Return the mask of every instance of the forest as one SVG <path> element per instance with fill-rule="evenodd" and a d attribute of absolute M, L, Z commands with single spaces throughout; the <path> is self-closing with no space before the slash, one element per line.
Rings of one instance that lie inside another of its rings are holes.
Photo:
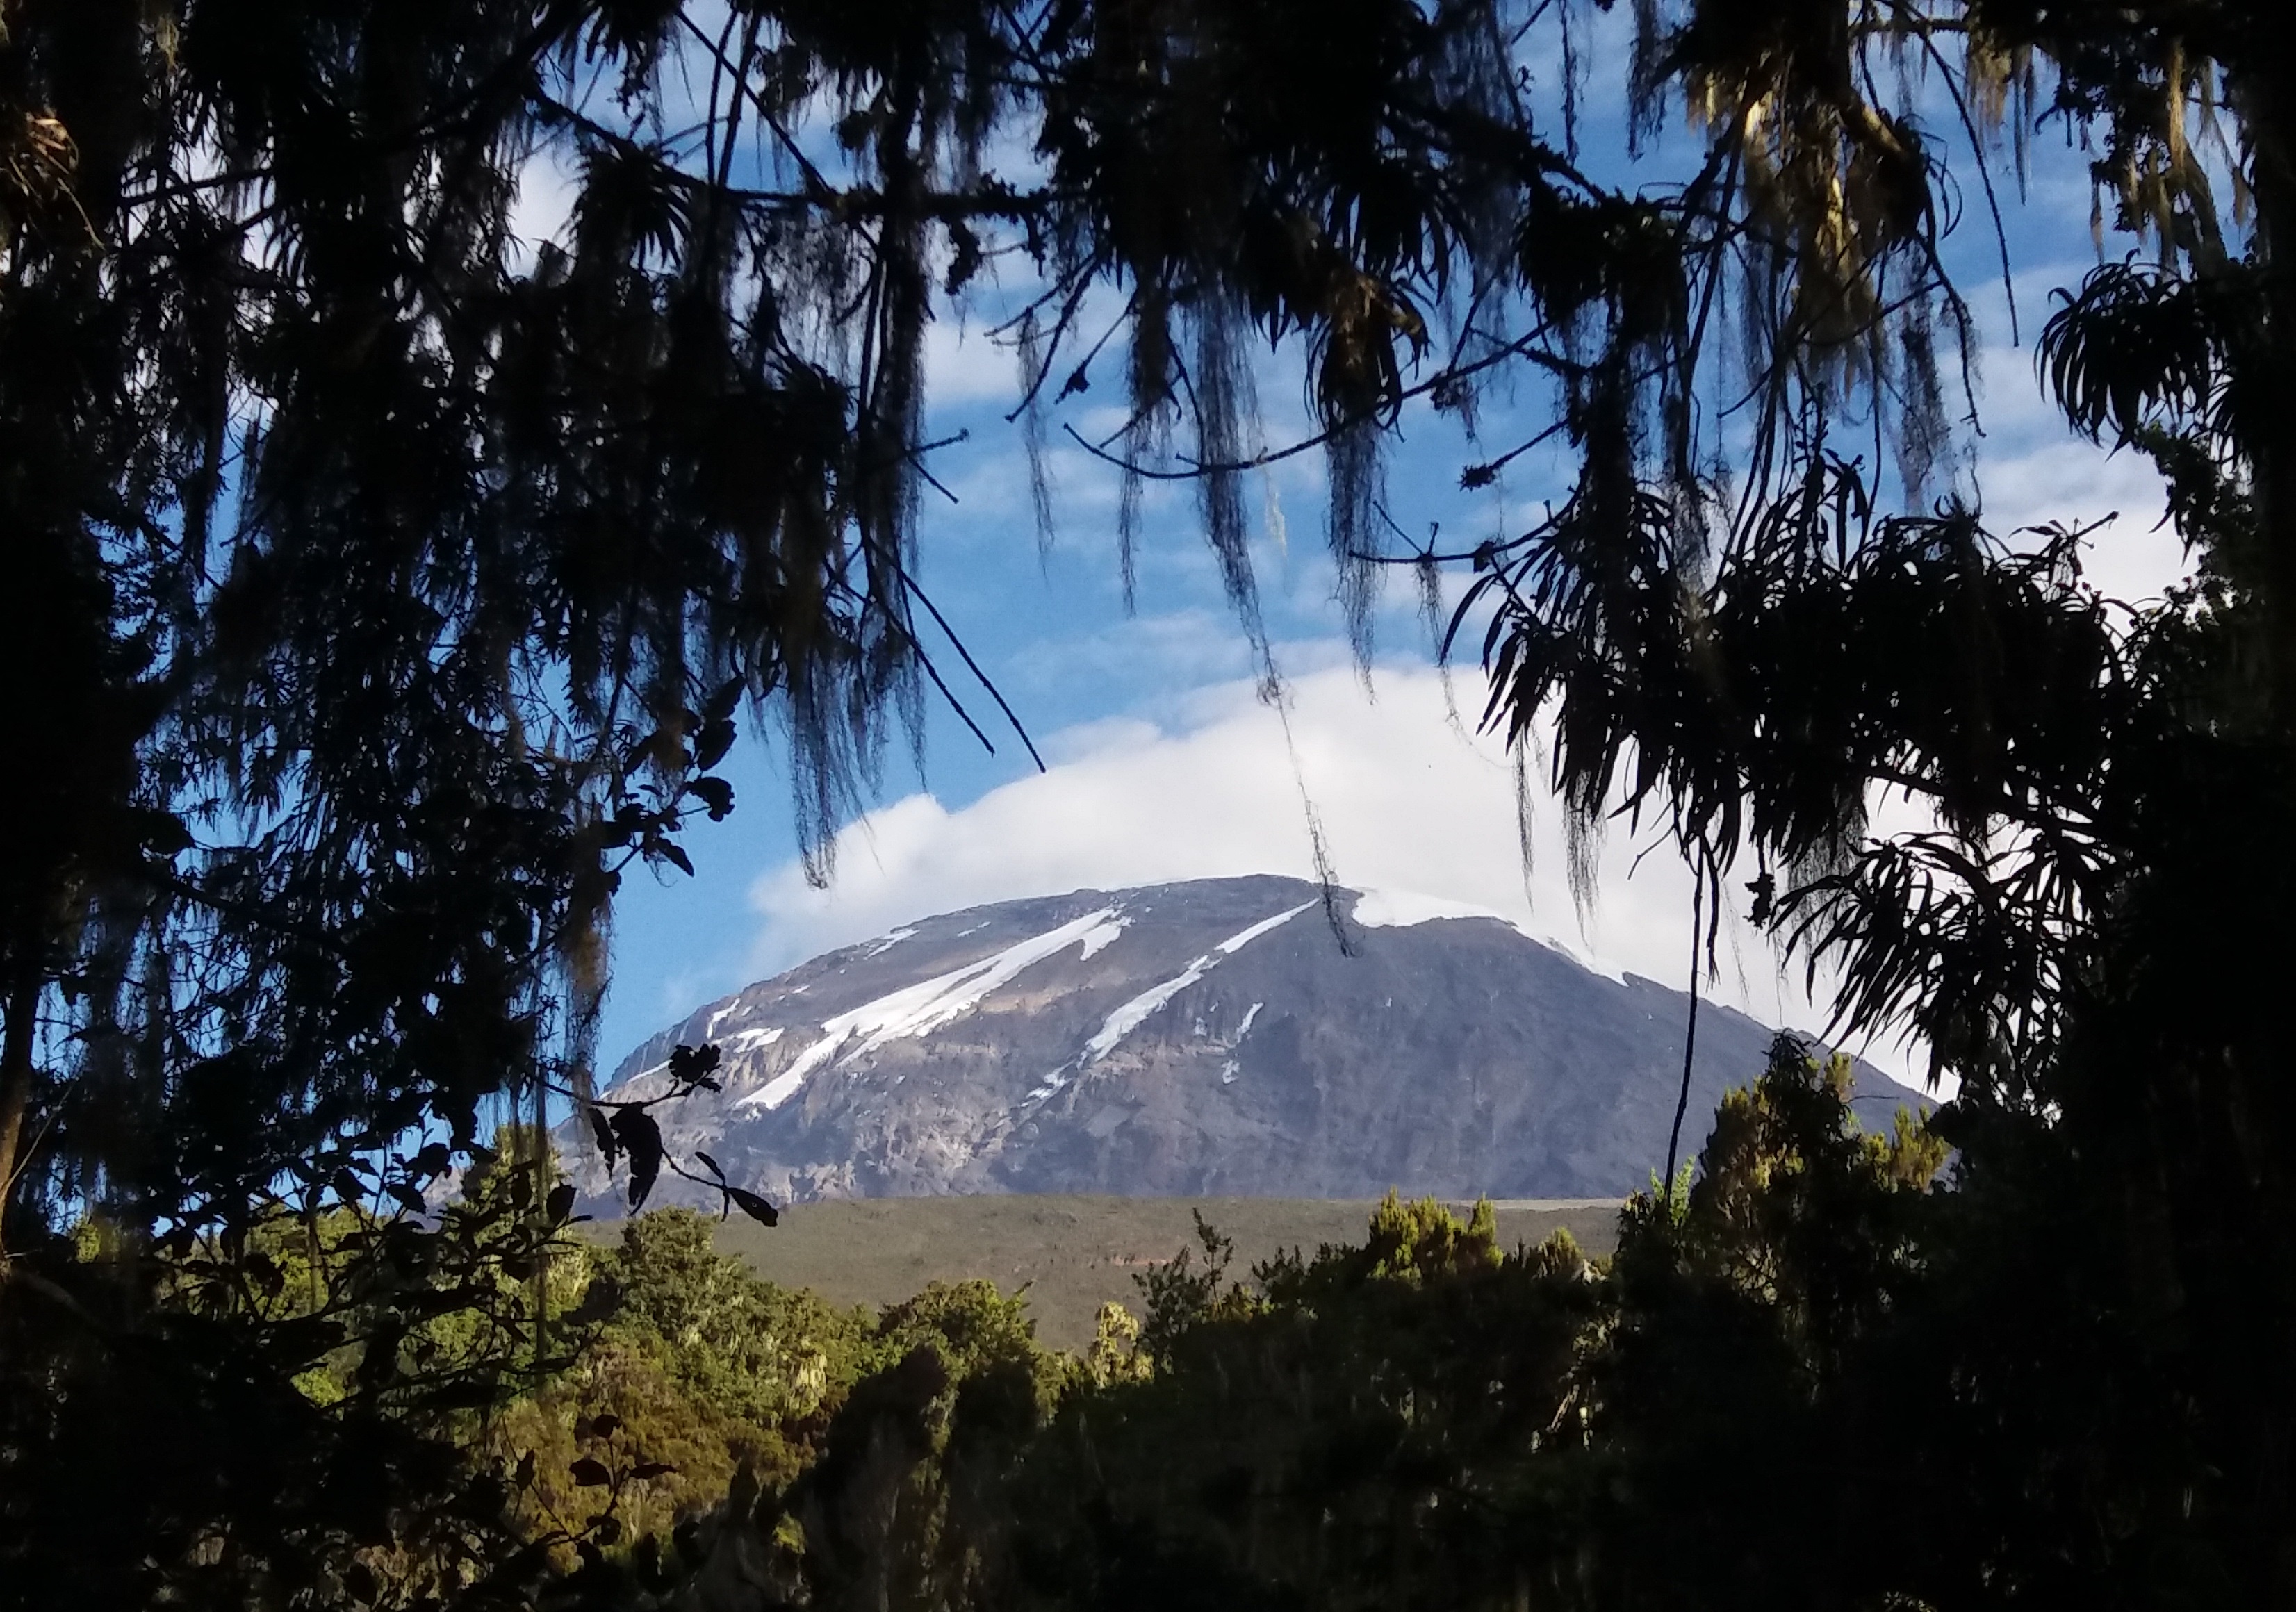
<path fill-rule="evenodd" d="M 9 0 L 0 9 L 0 737 L 12 765 L 0 855 L 0 1605 L 274 1608 L 1088 1605 L 2296 1607 L 2296 1182 L 2287 1164 L 2296 685 L 2296 351 L 2294 26 L 2269 0 Z M 1271 708 L 1286 698 L 1253 558 L 1255 475 L 1319 465 L 1328 562 L 1362 662 L 1385 581 L 1415 586 L 1468 708 L 1593 838 L 1624 821 L 1692 871 L 1702 978 L 1718 975 L 1725 914 L 1761 929 L 1830 993 L 1828 1037 L 1905 1035 L 1950 1101 L 1884 1136 L 1847 1123 L 1841 1067 L 1791 1039 L 1712 1117 L 1687 1114 L 1603 1262 L 1397 1200 L 1351 1244 L 1237 1272 L 1214 1226 L 1078 1359 L 1041 1351 L 1010 1295 L 943 1286 L 871 1318 L 767 1286 L 711 1254 L 701 1219 L 640 1211 L 666 1171 L 767 1225 L 778 1208 L 705 1155 L 666 1151 L 655 1110 L 714 1084 L 718 1049 L 681 1047 L 653 1096 L 599 1090 L 594 1060 L 616 901 L 633 875 L 690 873 L 740 744 L 771 752 L 812 873 L 937 709 L 989 743 L 1029 735 L 919 581 L 936 474 L 925 401 L 930 331 L 968 311 L 1012 359 L 1011 451 L 1048 542 L 1047 461 L 1076 451 L 1118 479 L 1107 562 L 1128 592 L 1153 547 L 1150 489 L 1182 489 Z M 2110 598 L 2084 568 L 2114 536 L 2067 519 L 2000 531 L 1979 493 L 1980 322 L 1969 265 L 1995 262 L 2050 405 L 2072 433 L 2155 469 L 2190 574 L 2158 599 Z M 1461 487 L 1527 487 L 1510 529 L 1450 547 L 1389 482 L 1403 438 L 1456 440 Z M 2052 295 L 2015 313 L 2019 203 L 2040 140 L 2073 153 L 2090 226 L 2041 243 Z M 572 1116 L 636 1215 L 618 1247 L 585 1245 L 545 1136 Z"/>
<path fill-rule="evenodd" d="M 1244 1273 L 1216 1226 L 1198 1219 L 1198 1246 L 1138 1275 L 1141 1315 L 1109 1303 L 1081 1355 L 1040 1347 L 1025 1299 L 980 1280 L 939 1282 L 874 1314 L 775 1286 L 713 1246 L 711 1218 L 682 1207 L 641 1213 L 606 1244 L 562 1235 L 538 1282 L 515 1277 L 504 1294 L 557 1307 L 563 1359 L 502 1406 L 464 1411 L 449 1436 L 495 1485 L 515 1551 L 494 1572 L 546 1582 L 544 1604 L 886 1608 L 1510 1605 L 1683 1595 L 1775 1563 L 1733 1592 L 1751 1602 L 1942 1592 L 1957 1565 L 1937 1551 L 1923 1477 L 1915 1467 L 1848 1463 L 1950 1403 L 1949 1362 L 1916 1295 L 1933 1275 L 1946 1145 L 1902 1109 L 1890 1134 L 1859 1130 L 1849 1109 L 1849 1065 L 1782 1036 L 1768 1068 L 1719 1113 L 1693 1183 L 1629 1202 L 1618 1252 L 1596 1264 L 1561 1230 L 1541 1246 L 1500 1247 L 1488 1201 L 1469 1216 L 1389 1193 L 1357 1243 L 1286 1252 Z M 545 1140 L 534 1171 L 506 1133 L 447 1218 L 505 1227 L 555 1168 Z M 277 1272 L 262 1298 L 275 1322 L 313 1311 L 308 1228 L 282 1215 L 255 1235 Z M 436 1371 L 526 1342 L 474 1330 L 455 1313 L 398 1346 Z M 366 1354 L 340 1348 L 298 1384 L 322 1406 L 356 1393 Z M 414 1550 L 388 1560 L 399 1583 L 447 1589 L 458 1563 Z M 1731 1450 L 1765 1477 L 1726 1498 L 1695 1476 Z M 355 1220 L 321 1220 L 317 1258 L 340 1259 Z M 379 1554 L 350 1564 L 346 1588 L 380 1594 Z"/>

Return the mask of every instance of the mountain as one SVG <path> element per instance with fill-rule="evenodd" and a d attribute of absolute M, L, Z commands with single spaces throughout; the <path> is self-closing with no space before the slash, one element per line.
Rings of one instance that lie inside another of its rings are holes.
<path fill-rule="evenodd" d="M 1314 884 L 1266 875 L 1006 902 L 932 918 L 820 957 L 705 1007 L 644 1043 L 616 1072 L 610 1095 L 659 1092 L 674 1046 L 718 1044 L 723 1088 L 654 1109 L 675 1157 L 709 1151 L 734 1181 L 780 1200 L 994 1192 L 1358 1198 L 1400 1189 L 1452 1198 L 1614 1198 L 1643 1186 L 1662 1161 L 1680 1080 L 1687 996 L 1651 980 L 1603 976 L 1498 917 L 1415 896 L 1341 891 L 1344 951 Z M 1760 1071 L 1773 1030 L 1710 1002 L 1701 1007 L 1685 1151 L 1695 1151 L 1721 1093 Z M 609 1210 L 612 1191 L 595 1150 L 571 1128 L 561 1142 L 592 1206 Z M 1861 1065 L 1858 1111 L 1881 1121 L 1918 1095 Z M 710 1201 L 666 1174 L 653 1201 Z"/>

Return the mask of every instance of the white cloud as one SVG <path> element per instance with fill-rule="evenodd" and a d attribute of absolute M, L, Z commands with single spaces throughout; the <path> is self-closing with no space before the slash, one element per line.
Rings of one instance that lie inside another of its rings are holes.
<path fill-rule="evenodd" d="M 939 409 L 993 403 L 1007 409 L 1016 406 L 1021 397 L 1020 368 L 1013 348 L 996 342 L 980 319 L 962 319 L 946 313 L 927 326 L 924 335 L 925 393 L 929 405 Z"/>
<path fill-rule="evenodd" d="M 921 793 L 876 812 L 840 836 L 835 880 L 828 891 L 809 888 L 793 863 L 766 874 L 752 886 L 751 903 L 765 921 L 751 958 L 753 978 L 931 914 L 1021 896 L 1261 872 L 1313 876 L 1301 784 L 1322 820 L 1341 883 L 1486 908 L 1560 941 L 1605 970 L 1632 970 L 1680 988 L 1688 971 L 1690 882 L 1677 858 L 1662 846 L 1635 863 L 1653 839 L 1615 825 L 1600 856 L 1599 901 L 1582 931 L 1567 888 L 1563 814 L 1550 798 L 1535 806 L 1533 867 L 1527 880 L 1518 855 L 1513 774 L 1496 741 L 1472 736 L 1451 721 L 1439 675 L 1424 667 L 1382 671 L 1370 700 L 1349 668 L 1338 665 L 1295 681 L 1291 722 L 1300 773 L 1295 779 L 1279 718 L 1241 682 L 1198 692 L 1167 723 L 1107 719 L 1052 736 L 1050 772 L 1004 786 L 955 811 Z M 1711 994 L 1773 1023 L 1812 1024 L 1820 1019 L 1760 939 L 1741 933 Z M 1458 694 L 1471 716 L 1479 688 L 1464 674 Z"/>
<path fill-rule="evenodd" d="M 2165 520 L 2166 492 L 2155 466 L 2132 450 L 2112 453 L 2078 439 L 2061 438 L 1990 463 L 1984 469 L 1988 525 L 2005 536 L 2026 527 L 2054 522 L 2070 528 L 2096 527 L 2083 548 L 2084 577 L 2109 597 L 2134 603 L 2159 598 L 2168 586 L 2185 578 L 2193 569 L 2177 528 Z"/>
<path fill-rule="evenodd" d="M 1994 345 L 1982 355 L 1984 440 L 1980 446 L 1977 471 L 1988 529 L 2019 541 L 2021 528 L 2050 524 L 2094 528 L 2082 555 L 2087 578 L 2108 596 L 2136 603 L 2159 597 L 2167 586 L 2185 578 L 2191 569 L 2177 529 L 2166 520 L 2165 485 L 2152 462 L 2133 449 L 2113 450 L 2080 438 L 2069 430 L 2062 409 L 2042 385 L 2031 349 Z M 2079 283 L 2083 266 L 2076 262 L 2020 276 L 2021 305 L 2026 307 L 2029 341 L 2034 307 L 2048 308 L 2047 288 Z M 1997 307 L 1988 317 L 1993 325 L 2006 325 L 2005 309 Z"/>
<path fill-rule="evenodd" d="M 509 231 L 512 240 L 511 257 L 513 267 L 522 273 L 530 270 L 543 243 L 564 241 L 580 191 L 580 175 L 570 153 L 554 147 L 547 147 L 529 158 L 519 171 L 516 194 L 510 209 Z"/>

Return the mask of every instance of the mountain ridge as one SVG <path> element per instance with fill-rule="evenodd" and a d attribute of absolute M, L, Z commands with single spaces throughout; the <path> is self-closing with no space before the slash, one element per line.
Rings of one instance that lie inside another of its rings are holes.
<path fill-rule="evenodd" d="M 674 1151 L 709 1150 L 736 1182 L 787 1200 L 997 1191 L 1362 1198 L 1395 1187 L 1447 1197 L 1616 1197 L 1644 1184 L 1661 1157 L 1681 1075 L 1685 995 L 1638 976 L 1601 974 L 1497 914 L 1396 891 L 1338 891 L 1336 934 L 1316 884 L 1262 875 L 1013 900 L 940 914 L 825 953 L 701 1007 L 634 1050 L 608 1086 L 617 1095 L 650 1095 L 666 1088 L 666 1060 L 676 1045 L 718 1044 L 723 1088 L 654 1109 Z M 1759 1073 L 1775 1030 L 1709 1002 L 1701 1007 L 1686 1150 L 1694 1148 L 1721 1092 Z M 601 1160 L 571 1131 L 563 1141 L 586 1199 L 603 1207 L 611 1191 Z M 1920 1103 L 1918 1095 L 1860 1065 L 1859 1094 L 1866 1101 Z M 657 1200 L 704 1202 L 703 1189 L 664 1180 Z"/>

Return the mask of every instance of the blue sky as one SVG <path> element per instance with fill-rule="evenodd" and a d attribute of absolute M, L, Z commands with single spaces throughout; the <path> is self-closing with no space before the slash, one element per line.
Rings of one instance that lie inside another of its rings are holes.
<path fill-rule="evenodd" d="M 799 877 L 787 781 L 773 734 L 748 735 L 726 765 L 738 807 L 724 824 L 697 823 L 686 842 L 695 876 L 634 874 L 617 905 L 600 1059 L 609 1069 L 637 1042 L 694 1007 L 823 950 L 952 906 L 1081 888 L 1250 871 L 1308 871 L 1302 787 L 1326 822 L 1341 882 L 1414 891 L 1518 915 L 1600 965 L 1685 983 L 1689 884 L 1664 852 L 1635 863 L 1644 845 L 1619 826 L 1605 847 L 1597 904 L 1583 923 L 1563 888 L 1560 813 L 1536 812 L 1538 850 L 1528 876 L 1515 850 L 1511 775 L 1496 746 L 1472 734 L 1483 691 L 1472 663 L 1439 678 L 1406 574 L 1394 576 L 1377 619 L 1377 665 L 1368 685 L 1350 668 L 1324 536 L 1319 456 L 1288 461 L 1254 489 L 1253 559 L 1279 665 L 1292 683 L 1291 752 L 1276 715 L 1251 697 L 1251 652 L 1222 591 L 1186 487 L 1150 489 L 1134 611 L 1126 610 L 1116 558 L 1114 474 L 1070 447 L 1053 454 L 1057 541 L 1039 555 L 1021 434 L 1002 418 L 1018 396 L 1013 356 L 984 339 L 999 295 L 991 286 L 968 318 L 948 311 L 929 344 L 930 434 L 968 436 L 931 461 L 954 502 L 928 489 L 920 519 L 921 582 L 1036 739 L 1051 767 L 1041 778 L 952 655 L 943 669 L 998 748 L 990 757 L 939 703 L 929 716 L 922 775 L 896 747 L 867 818 L 840 837 L 833 886 L 816 892 Z M 2159 488 L 2144 464 L 2075 442 L 2038 394 L 2030 352 L 2054 286 L 2072 284 L 2094 259 L 2086 175 L 2077 153 L 2041 140 L 2026 199 L 2003 184 L 2025 345 L 2012 348 L 1995 242 L 1976 193 L 1955 244 L 1954 268 L 1982 319 L 1982 423 L 1976 476 L 1993 526 L 2122 515 L 2091 556 L 2095 577 L 2123 598 L 2153 593 L 2183 569 L 2174 535 L 2159 529 Z M 1542 491 L 1535 470 L 1476 495 L 1456 488 L 1467 451 L 1448 422 L 1413 415 L 1390 462 L 1390 507 L 1414 536 L 1440 521 L 1447 545 L 1520 528 Z M 1810 1025 L 1821 1019 L 1759 940 L 1740 929 L 1714 994 L 1771 1021 Z M 1625 53 L 1599 39 L 1588 53 L 1587 149 L 1618 151 L 1619 89 L 1596 70 L 1622 73 Z M 1269 441 L 1282 442 L 1302 419 L 1295 356 L 1276 355 L 1259 380 Z M 1117 399 L 1092 392 L 1058 416 L 1094 437 L 1111 428 Z M 1905 1057 L 1877 1047 L 1877 1061 L 1904 1068 Z M 1638 172 L 1663 174 L 1662 151 Z"/>

